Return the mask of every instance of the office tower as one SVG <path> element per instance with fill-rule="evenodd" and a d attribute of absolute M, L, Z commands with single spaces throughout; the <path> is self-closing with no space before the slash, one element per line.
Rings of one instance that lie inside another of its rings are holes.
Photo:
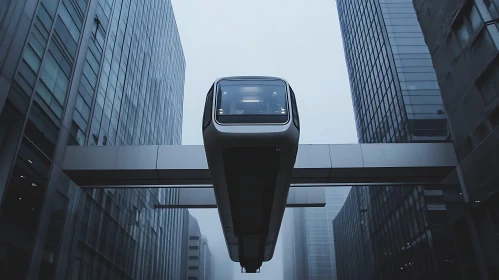
<path fill-rule="evenodd" d="M 447 112 L 450 127 L 464 182 L 464 189 L 469 211 L 465 214 L 455 219 L 453 227 L 457 238 L 457 245 L 461 262 L 461 270 L 468 279 L 499 279 L 499 238 L 497 234 L 499 226 L 499 179 L 497 171 L 499 164 L 499 97 L 499 62 L 498 58 L 499 40 L 498 24 L 499 14 L 499 0 L 457 1 L 435 1 L 413 0 L 417 15 L 425 40 L 429 47 L 441 91 L 444 106 Z"/>
<path fill-rule="evenodd" d="M 212 271 L 214 270 L 213 265 L 211 253 L 209 249 L 208 243 L 206 237 L 202 235 L 197 221 L 193 216 L 189 214 L 189 227 L 188 236 L 189 236 L 187 256 L 188 256 L 187 265 L 187 280 L 204 280 L 213 279 L 213 275 Z"/>
<path fill-rule="evenodd" d="M 182 271 L 182 237 L 188 217 L 187 210 L 174 209 L 156 210 L 154 205 L 171 203 L 179 196 L 176 189 L 140 189 L 130 190 L 108 189 L 82 189 L 70 181 L 60 169 L 66 145 L 110 145 L 181 144 L 181 128 L 185 61 L 170 1 L 108 0 L 18 0 L 14 1 L 6 0 L 0 7 L 0 259 L 0 275 L 6 279 L 164 279 L 180 279 Z"/>
<path fill-rule="evenodd" d="M 203 234 L 202 239 L 202 254 L 203 262 L 202 271 L 204 276 L 205 277 L 200 279 L 214 279 L 214 264 L 211 252 L 208 245 L 208 242 L 205 236 Z"/>
<path fill-rule="evenodd" d="M 308 280 L 308 260 L 306 246 L 306 240 L 303 228 L 304 228 L 304 213 L 303 209 L 297 208 L 286 208 L 284 213 L 280 236 L 283 240 L 283 278 L 293 280 Z"/>
<path fill-rule="evenodd" d="M 332 280 L 341 279 L 337 277 L 336 266 L 336 259 L 334 239 L 334 234 L 332 220 L 337 216 L 345 202 L 350 191 L 350 187 L 338 187 L 336 188 L 330 188 L 326 189 L 326 205 L 324 209 L 326 212 L 326 218 L 322 220 L 327 226 L 327 233 L 325 232 L 326 228 L 321 224 L 321 230 L 316 232 L 321 234 L 317 237 L 316 244 L 326 247 L 329 246 L 329 250 L 323 250 L 324 255 L 324 259 L 330 258 L 330 266 L 327 266 L 327 263 L 323 265 L 331 269 Z M 324 235 L 328 237 L 328 241 L 329 242 L 325 243 Z"/>
<path fill-rule="evenodd" d="M 326 203 L 325 207 L 317 208 L 302 208 L 288 209 L 295 213 L 287 213 L 285 221 L 281 230 L 284 242 L 283 251 L 284 255 L 283 266 L 285 279 L 307 279 L 311 280 L 328 279 L 336 279 L 336 262 L 334 248 L 334 238 L 333 234 L 332 221 L 340 210 L 351 188 L 339 187 L 338 188 L 326 188 Z"/>
<path fill-rule="evenodd" d="M 359 142 L 364 143 L 426 142 L 448 141 L 449 135 L 439 88 L 429 52 L 410 0 L 338 0 L 337 4 L 350 82 Z M 398 186 L 360 187 L 351 188 L 353 193 L 334 222 L 338 279 L 360 279 L 348 269 L 363 269 L 365 279 L 423 279 L 460 279 L 453 240 L 448 223 L 449 208 L 461 200 L 458 188 L 444 191 L 437 186 Z M 351 254 L 343 248 L 355 248 L 357 264 L 346 265 L 346 260 L 351 261 Z M 456 200 L 451 203 L 446 202 L 447 197 Z"/>
<path fill-rule="evenodd" d="M 370 245 L 365 240 L 368 233 L 363 230 L 361 215 L 365 212 L 359 210 L 359 192 L 351 190 L 340 212 L 333 221 L 333 228 L 335 239 L 335 248 L 337 272 L 337 279 L 371 279 L 370 273 L 372 269 L 370 261 Z"/>

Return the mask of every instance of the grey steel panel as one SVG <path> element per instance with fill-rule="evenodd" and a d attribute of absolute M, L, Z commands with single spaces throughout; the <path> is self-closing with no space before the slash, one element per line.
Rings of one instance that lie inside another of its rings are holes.
<path fill-rule="evenodd" d="M 295 191 L 291 190 L 293 189 L 291 187 L 288 193 L 287 199 L 287 203 L 294 202 L 295 200 Z"/>
<path fill-rule="evenodd" d="M 179 192 L 179 199 L 178 204 L 180 208 L 216 208 L 216 201 L 213 189 L 181 189 Z"/>
<path fill-rule="evenodd" d="M 209 171 L 205 153 L 204 146 L 200 145 L 168 145 L 166 146 L 159 146 L 157 165 L 158 174 L 163 180 L 163 184 L 198 184 L 211 183 L 211 175 Z"/>
<path fill-rule="evenodd" d="M 316 168 L 322 169 L 323 168 L 331 168 L 331 162 L 329 156 L 329 149 L 328 145 L 310 145 L 299 145 L 297 156 L 295 164 L 295 168 L 299 169 L 303 168 L 307 169 Z"/>
<path fill-rule="evenodd" d="M 67 146 L 64 158 L 61 169 L 78 185 L 84 183 L 89 185 L 102 184 L 108 184 L 112 183 L 117 184 L 129 182 L 131 178 L 124 171 L 117 168 L 117 163 L 120 147 L 116 146 L 97 146 L 91 147 L 71 146 Z M 140 176 L 146 175 L 151 176 L 150 172 L 145 169 L 140 169 L 138 172 Z"/>
<path fill-rule="evenodd" d="M 159 146 L 152 145 L 154 146 L 118 146 L 118 150 L 117 161 L 116 165 L 117 169 L 130 170 L 139 170 L 143 169 L 148 170 L 156 170 L 157 164 L 158 150 Z"/>
<path fill-rule="evenodd" d="M 398 168 L 419 166 L 420 167 L 445 166 L 456 166 L 457 160 L 455 156 L 454 150 L 452 145 L 448 143 L 391 143 L 386 144 L 360 144 L 363 159 L 364 167 L 394 167 Z"/>
<path fill-rule="evenodd" d="M 404 186 L 425 185 L 429 185 L 433 186 L 437 183 L 431 182 L 420 182 L 416 181 L 404 182 L 399 182 L 387 181 L 385 182 L 380 182 L 340 183 L 309 183 L 291 184 L 290 186 L 291 190 L 298 187 L 308 188 L 327 187 L 341 187 L 364 186 L 384 186 L 388 185 L 395 186 Z M 184 189 L 195 188 L 213 188 L 213 184 L 178 184 L 176 185 L 172 184 L 168 185 L 160 184 L 148 184 L 150 185 L 143 184 L 137 185 L 127 184 L 123 184 L 119 185 L 117 184 L 115 185 L 79 185 L 80 188 L 85 189 L 87 188 L 92 189 L 114 189 L 157 188 L 180 188 Z M 454 184 L 447 181 L 449 179 L 445 179 L 439 184 Z M 288 197 L 295 194 L 294 192 L 290 192 Z M 453 174 L 452 172 L 449 176 Z"/>
<path fill-rule="evenodd" d="M 294 192 L 294 201 L 291 201 L 297 204 L 303 204 L 307 202 L 307 193 L 305 188 L 301 187 L 296 187 L 298 188 L 294 188 L 290 189 L 290 192 Z M 288 201 L 289 203 L 289 200 Z"/>
<path fill-rule="evenodd" d="M 316 187 L 312 188 L 306 187 L 308 188 L 305 188 L 307 195 L 307 203 L 323 202 L 324 204 L 326 203 L 325 198 L 325 191 L 324 187 Z"/>
<path fill-rule="evenodd" d="M 362 153 L 362 157 L 363 167 L 383 167 L 385 166 L 384 162 L 385 162 L 383 147 L 384 144 L 360 144 L 360 146 Z"/>
<path fill-rule="evenodd" d="M 392 144 L 382 145 L 384 154 L 385 164 L 387 166 L 403 167 L 408 166 L 408 167 L 417 165 L 420 166 L 438 166 L 455 165 L 457 161 L 452 145 L 445 143 L 428 143 L 424 145 L 419 145 L 416 143 L 410 143 L 406 144 Z M 443 157 L 441 156 L 444 151 L 448 156 Z"/>
<path fill-rule="evenodd" d="M 152 145 L 150 146 L 139 146 L 135 147 L 131 146 L 119 146 L 118 154 L 116 163 L 117 169 L 121 171 L 119 175 L 120 178 L 131 180 L 139 180 L 142 178 L 146 177 L 152 180 L 160 180 L 157 170 L 157 155 L 159 146 Z"/>
<path fill-rule="evenodd" d="M 63 162 L 63 170 L 67 171 L 80 170 L 117 170 L 117 161 L 120 148 L 119 146 L 95 146 L 91 147 L 73 146 L 67 146 L 66 151 L 66 155 Z"/>
<path fill-rule="evenodd" d="M 385 160 L 380 164 L 384 167 L 395 166 L 403 167 L 409 165 L 410 166 L 414 164 L 424 166 L 428 159 L 428 154 L 427 150 L 433 151 L 433 149 L 427 149 L 430 148 L 434 148 L 431 146 L 426 146 L 425 149 L 418 149 L 419 145 L 412 145 L 412 143 L 408 143 L 409 145 L 403 147 L 402 145 L 398 144 L 394 144 L 382 145 L 383 159 Z M 430 156 L 434 156 L 431 153 Z"/>
<path fill-rule="evenodd" d="M 329 150 L 331 161 L 331 168 L 358 168 L 364 166 L 361 146 L 356 144 L 352 145 L 353 144 L 340 144 L 336 145 L 329 145 Z"/>
<path fill-rule="evenodd" d="M 364 166 L 361 146 L 357 144 L 342 144 L 338 145 L 329 145 L 329 150 L 332 169 L 331 167 L 327 183 L 342 181 L 347 181 L 351 182 L 352 181 L 343 178 L 354 178 L 359 176 L 358 169 Z"/>
<path fill-rule="evenodd" d="M 157 166 L 159 170 L 183 170 L 187 169 L 198 170 L 208 169 L 208 165 L 206 159 L 204 147 L 201 145 L 163 145 L 159 146 L 158 155 L 158 161 Z"/>
<path fill-rule="evenodd" d="M 323 182 L 327 182 L 331 166 L 331 160 L 329 154 L 329 149 L 328 145 L 299 145 L 299 146 L 295 163 L 295 167 L 293 171 L 293 176 L 294 182 L 314 182 L 318 183 Z"/>
<path fill-rule="evenodd" d="M 92 189 L 126 189 L 149 188 L 176 188 L 189 189 L 196 188 L 194 189 L 205 188 L 212 189 L 214 185 L 210 184 L 180 184 L 174 185 L 168 184 L 170 185 L 160 184 L 126 184 L 106 185 L 102 185 L 98 184 L 100 185 L 79 185 L 80 188 L 85 189 L 87 188 Z"/>
<path fill-rule="evenodd" d="M 203 189 L 196 189 L 183 189 L 179 190 L 179 196 L 178 203 L 171 205 L 156 205 L 155 208 L 216 208 L 216 201 L 213 189 L 201 188 Z M 308 189 L 302 188 L 298 188 L 290 189 L 290 193 L 291 197 L 288 197 L 287 203 L 287 207 L 324 207 L 326 202 L 325 197 L 325 192 L 323 187 L 317 187 Z"/>

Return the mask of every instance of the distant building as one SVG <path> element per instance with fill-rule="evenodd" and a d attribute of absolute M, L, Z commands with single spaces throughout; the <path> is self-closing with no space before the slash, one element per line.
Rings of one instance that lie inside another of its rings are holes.
<path fill-rule="evenodd" d="M 306 246 L 306 238 L 303 230 L 304 226 L 304 213 L 303 209 L 297 208 L 286 208 L 284 215 L 279 238 L 283 239 L 282 246 L 283 244 L 283 278 L 291 280 L 308 280 L 308 260 Z"/>
<path fill-rule="evenodd" d="M 364 143 L 445 142 L 450 140 L 444 108 L 430 54 L 410 0 L 338 0 L 337 4 L 350 82 L 359 142 Z M 337 268 L 338 279 L 460 279 L 457 257 L 449 223 L 450 209 L 462 201 L 457 188 L 443 191 L 438 187 L 404 186 L 388 186 L 366 187 L 358 186 L 353 188 L 343 208 L 334 221 Z"/>
<path fill-rule="evenodd" d="M 457 239 L 456 243 L 461 261 L 460 270 L 467 279 L 499 279 L 499 236 L 497 232 L 499 225 L 498 213 L 499 197 L 499 178 L 498 174 L 499 158 L 499 32 L 499 0 L 477 0 L 473 1 L 451 0 L 443 1 L 421 0 L 413 0 L 419 22 L 421 25 L 425 40 L 429 47 L 441 91 L 444 106 L 446 110 L 454 144 L 465 184 L 465 196 L 470 207 L 468 212 L 459 216 L 454 219 L 454 233 Z"/>
<path fill-rule="evenodd" d="M 211 253 L 209 249 L 208 243 L 206 238 L 201 233 L 197 220 L 193 216 L 189 214 L 189 226 L 187 258 L 187 280 L 212 280 L 214 276 L 212 272 L 214 270 Z"/>
<path fill-rule="evenodd" d="M 200 270 L 201 270 L 204 276 L 205 277 L 201 279 L 207 280 L 211 280 L 214 279 L 214 273 L 213 275 L 214 269 L 214 265 L 212 255 L 208 245 L 208 242 L 205 236 L 202 236 L 202 250 L 201 248 L 203 262 Z"/>
<path fill-rule="evenodd" d="M 350 188 L 340 187 L 338 188 L 326 188 L 326 206 L 321 208 L 291 208 L 286 210 L 286 214 L 281 231 L 283 242 L 283 267 L 284 279 L 295 279 L 299 280 L 304 279 L 309 280 L 336 279 L 336 264 L 334 248 L 334 238 L 333 234 L 332 221 L 340 210 L 349 192 Z"/>

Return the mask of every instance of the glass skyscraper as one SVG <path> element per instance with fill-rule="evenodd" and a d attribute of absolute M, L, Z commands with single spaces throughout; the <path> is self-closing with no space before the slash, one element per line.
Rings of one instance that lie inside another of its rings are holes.
<path fill-rule="evenodd" d="M 445 140 L 447 134 L 446 121 L 439 89 L 428 48 L 425 43 L 411 0 L 354 0 L 350 1 L 338 0 L 337 5 L 344 44 L 358 134 L 359 142 L 364 143 L 428 141 L 432 142 Z"/>
<path fill-rule="evenodd" d="M 181 131 L 185 61 L 170 0 L 142 0 L 6 0 L 0 9 L 0 275 L 6 279 L 176 279 L 186 278 L 185 264 L 188 223 L 188 210 L 176 209 L 155 210 L 154 205 L 174 202 L 179 192 L 174 189 L 139 189 L 135 190 L 103 189 L 82 189 L 70 181 L 59 168 L 67 145 L 112 145 L 181 144 Z"/>
<path fill-rule="evenodd" d="M 449 141 L 446 118 L 435 73 L 428 48 L 424 40 L 411 0 L 338 0 L 337 4 L 349 75 L 359 142 L 364 143 L 425 142 Z M 381 187 L 354 187 L 334 224 L 338 279 L 459 279 L 453 240 L 448 223 L 449 207 L 462 201 L 458 189 L 443 191 L 436 186 L 385 186 Z M 449 199 L 455 202 L 448 204 Z"/>
<path fill-rule="evenodd" d="M 283 251 L 284 255 L 283 266 L 285 279 L 310 280 L 331 279 L 336 280 L 336 263 L 334 247 L 334 238 L 333 234 L 332 221 L 340 210 L 346 199 L 350 188 L 340 187 L 330 187 L 325 190 L 326 199 L 326 203 L 325 207 L 317 208 L 299 208 L 289 209 L 291 213 L 286 214 L 281 232 L 283 237 Z"/>
<path fill-rule="evenodd" d="M 305 232 L 303 230 L 305 226 L 304 221 L 304 213 L 303 209 L 297 208 L 286 208 L 284 213 L 280 236 L 283 240 L 283 275 L 284 279 L 297 280 L 299 279 L 308 280 L 308 261 Z"/>

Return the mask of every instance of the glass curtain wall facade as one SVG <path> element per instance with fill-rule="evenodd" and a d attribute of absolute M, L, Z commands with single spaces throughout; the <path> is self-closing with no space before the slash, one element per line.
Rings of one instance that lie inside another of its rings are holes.
<path fill-rule="evenodd" d="M 326 189 L 326 205 L 322 208 L 301 208 L 291 209 L 297 212 L 289 215 L 285 221 L 285 228 L 282 229 L 284 241 L 283 251 L 285 258 L 283 267 L 285 279 L 307 279 L 311 280 L 328 279 L 336 279 L 336 262 L 334 246 L 334 238 L 333 234 L 332 221 L 340 210 L 346 199 L 349 192 L 350 188 L 339 187 L 335 188 L 330 187 Z"/>
<path fill-rule="evenodd" d="M 285 211 L 281 228 L 281 235 L 283 239 L 283 275 L 284 279 L 297 280 L 308 280 L 308 259 L 306 247 L 306 239 L 304 229 L 305 226 L 304 221 L 304 213 L 303 209 L 297 208 L 286 208 Z"/>
<path fill-rule="evenodd" d="M 363 224 L 362 215 L 365 211 L 359 211 L 359 192 L 351 190 L 343 206 L 338 214 L 332 221 L 335 241 L 334 243 L 336 259 L 337 275 L 337 279 L 353 279 L 357 280 L 366 279 L 370 279 L 370 271 L 372 271 L 372 262 L 370 258 L 372 254 L 370 245 L 366 240 L 367 233 L 362 226 Z"/>
<path fill-rule="evenodd" d="M 464 182 L 463 191 L 466 195 L 467 211 L 453 220 L 454 231 L 458 240 L 456 244 L 461 262 L 460 269 L 467 279 L 499 279 L 499 179 L 497 171 L 499 164 L 499 49 L 499 0 L 457 1 L 459 0 L 443 1 L 413 0 L 423 33 L 430 50 L 441 90 L 443 102 L 448 114 L 449 123 Z"/>
<path fill-rule="evenodd" d="M 339 0 L 337 2 L 354 107 L 359 143 L 429 142 L 448 141 L 449 135 L 438 84 L 428 48 L 424 40 L 411 0 Z M 335 222 L 335 244 L 339 244 L 337 257 L 337 269 L 340 279 L 420 279 L 424 277 L 432 279 L 459 279 L 458 271 L 452 238 L 448 238 L 450 230 L 447 221 L 449 204 L 443 199 L 461 200 L 458 188 L 444 192 L 438 188 L 415 186 L 387 186 L 383 187 L 356 187 Z M 348 265 L 344 261 L 352 259 L 349 253 L 340 247 L 346 244 L 357 249 L 355 258 L 359 263 Z M 366 278 L 358 278 L 360 272 L 351 271 L 363 267 Z M 359 224 L 347 225 L 351 219 Z"/>
<path fill-rule="evenodd" d="M 351 188 L 338 187 L 334 188 L 328 187 L 325 192 L 326 198 L 326 205 L 322 208 L 306 208 L 300 209 L 304 212 L 305 226 L 303 229 L 305 231 L 306 245 L 308 260 L 308 275 L 310 280 L 332 279 L 336 280 L 336 261 L 334 247 L 334 238 L 332 224 L 333 220 L 339 212 L 345 201 Z"/>
<path fill-rule="evenodd" d="M 174 189 L 106 190 L 81 189 L 69 180 L 59 168 L 67 145 L 108 145 L 181 144 L 181 128 L 185 61 L 170 1 L 110 0 L 23 0 L 11 1 L 3 1 L 0 13 L 0 273 L 8 279 L 163 279 L 170 276 L 177 280 L 185 274 L 182 261 L 188 215 L 187 210 L 155 210 L 153 205 L 170 203 L 177 199 L 178 191 Z"/>
<path fill-rule="evenodd" d="M 411 0 L 385 0 L 351 1 L 339 0 L 337 4 L 344 43 L 359 141 L 360 143 L 426 141 L 432 142 L 444 140 L 447 135 L 446 121 L 439 89 L 428 48 L 425 43 Z"/>

